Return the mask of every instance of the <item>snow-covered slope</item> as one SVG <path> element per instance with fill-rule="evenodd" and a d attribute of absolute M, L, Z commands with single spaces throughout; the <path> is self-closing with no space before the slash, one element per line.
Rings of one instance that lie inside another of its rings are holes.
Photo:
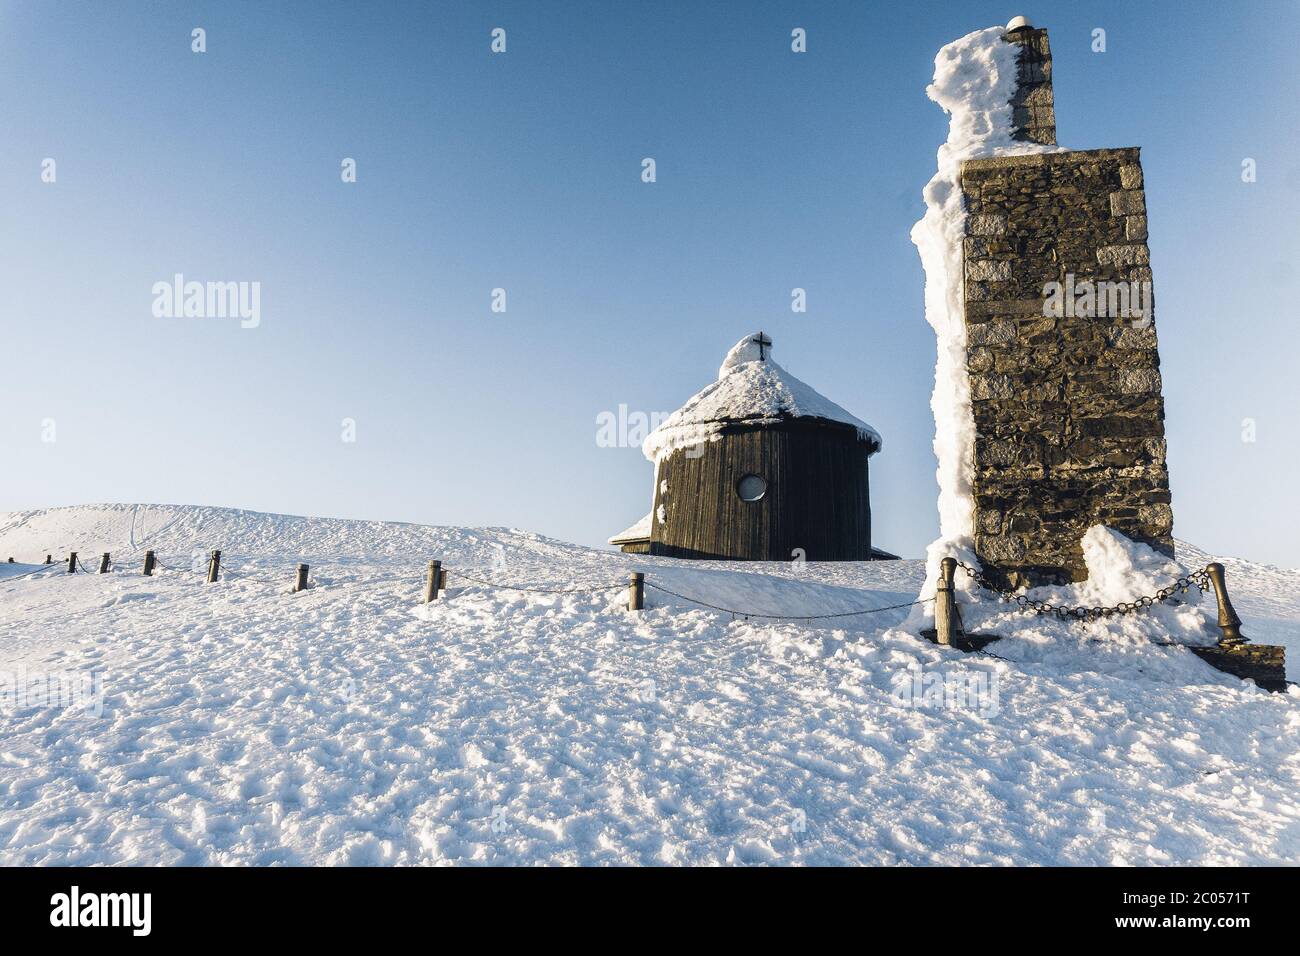
<path fill-rule="evenodd" d="M 640 569 L 652 584 L 727 607 L 786 614 L 834 613 L 912 601 L 924 580 L 922 562 L 810 565 L 685 562 L 585 549 L 523 532 L 284 517 L 214 508 L 104 505 L 0 515 L 0 574 L 0 675 L 11 694 L 0 702 L 0 863 L 891 863 L 1296 863 L 1300 850 L 1300 694 L 1272 695 L 1212 670 L 1183 649 L 1152 646 L 1146 639 L 1003 614 L 995 657 L 942 650 L 905 633 L 907 609 L 817 622 L 738 620 L 650 588 L 644 613 L 627 613 L 619 583 Z M 1227 560 L 1228 578 L 1249 637 L 1289 644 L 1300 619 L 1300 573 Z M 56 673 L 102 679 L 102 706 L 59 708 L 32 697 L 16 705 L 11 682 Z M 233 574 L 214 586 L 185 569 L 138 575 L 144 548 L 153 548 L 169 568 L 187 568 L 191 552 L 221 547 Z M 112 551 L 116 573 L 69 575 L 31 563 L 74 549 L 89 557 Z M 463 570 L 479 578 L 563 588 L 610 584 L 602 593 L 539 594 L 484 588 L 457 576 Z M 424 562 L 434 557 L 450 566 L 450 592 L 430 607 L 418 603 Z M 293 564 L 310 562 L 316 588 L 288 594 Z M 1184 548 L 1184 563 L 1199 567 L 1208 557 Z"/>

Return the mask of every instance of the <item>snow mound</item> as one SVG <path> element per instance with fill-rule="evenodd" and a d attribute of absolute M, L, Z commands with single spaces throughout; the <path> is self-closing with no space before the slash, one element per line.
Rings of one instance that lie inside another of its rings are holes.
<path fill-rule="evenodd" d="M 1174 559 L 1160 553 L 1148 545 L 1132 541 L 1120 533 L 1102 525 L 1095 525 L 1086 532 L 1081 542 L 1088 577 L 1086 581 L 1069 589 L 1058 589 L 1057 593 L 1068 597 L 1079 604 L 1106 606 L 1129 600 L 1133 594 L 1152 594 L 1188 573 L 1188 569 Z M 1055 589 L 1043 588 L 1046 593 Z"/>
<path fill-rule="evenodd" d="M 1026 622 L 1019 611 L 983 590 L 960 568 L 955 581 L 962 595 L 964 621 L 970 629 L 1015 634 L 1017 641 L 1026 639 L 1039 643 L 1039 651 L 1056 653 L 1063 644 L 1108 642 L 1136 646 L 1163 644 L 1203 645 L 1216 643 L 1218 636 L 1213 599 L 1202 609 L 1200 592 L 1194 586 L 1172 602 L 1159 604 L 1136 613 L 1089 621 L 1060 621 L 1048 615 Z M 1095 525 L 1083 537 L 1082 546 L 1089 577 L 1083 582 L 1061 586 L 1045 586 L 1022 591 L 1030 598 L 1065 607 L 1112 607 L 1152 595 L 1195 570 L 1105 526 Z"/>
<path fill-rule="evenodd" d="M 728 424 L 769 424 L 792 418 L 814 418 L 853 426 L 861 439 L 879 450 L 883 442 L 876 430 L 789 373 L 769 357 L 773 346 L 759 331 L 741 339 L 727 354 L 719 370 L 718 379 L 695 395 L 645 438 L 642 448 L 647 458 L 656 462 L 677 450 L 717 439 Z"/>

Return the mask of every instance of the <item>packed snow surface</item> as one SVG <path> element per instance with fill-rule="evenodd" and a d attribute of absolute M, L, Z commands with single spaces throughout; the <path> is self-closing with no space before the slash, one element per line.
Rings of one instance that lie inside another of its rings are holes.
<path fill-rule="evenodd" d="M 790 374 L 770 359 L 772 347 L 766 339 L 761 348 L 758 342 L 761 331 L 742 338 L 728 353 L 719 371 L 718 379 L 695 395 L 645 438 L 642 448 L 647 458 L 656 462 L 677 449 L 695 446 L 718 438 L 728 423 L 774 423 L 789 418 L 810 417 L 851 425 L 857 429 L 859 436 L 880 450 L 881 436 L 871 427 Z"/>
<path fill-rule="evenodd" d="M 1005 634 L 988 655 L 941 649 L 907 632 L 908 608 L 816 622 L 749 619 L 692 605 L 653 586 L 752 613 L 834 613 L 911 602 L 923 583 L 922 561 L 820 564 L 689 562 L 582 548 L 520 531 L 287 517 L 216 508 L 104 505 L 0 515 L 0 590 L 0 864 L 764 864 L 1289 864 L 1300 860 L 1300 695 L 1265 693 L 1155 639 L 1213 639 L 1212 606 L 1165 607 L 1125 630 L 1037 619 L 1002 605 L 968 605 L 981 628 Z M 1226 558 L 1228 582 L 1249 638 L 1299 647 L 1300 573 Z M 1087 541 L 1096 599 L 1112 600 L 1165 582 L 1162 561 L 1100 528 Z M 69 707 L 40 698 L 41 675 L 96 676 L 100 695 Z M 113 554 L 112 574 L 74 574 L 36 562 L 71 551 Z M 430 606 L 419 603 L 425 562 L 435 557 L 449 566 L 449 590 Z M 220 547 L 230 576 L 207 586 L 190 560 Z M 627 612 L 624 583 L 631 569 L 647 573 L 646 611 Z M 481 586 L 464 575 L 487 581 L 604 591 L 544 594 Z M 293 566 L 310 563 L 313 588 L 291 595 Z M 166 566 L 152 579 L 138 574 L 146 547 Z M 1180 545 L 1181 564 L 1201 568 L 1211 556 Z"/>

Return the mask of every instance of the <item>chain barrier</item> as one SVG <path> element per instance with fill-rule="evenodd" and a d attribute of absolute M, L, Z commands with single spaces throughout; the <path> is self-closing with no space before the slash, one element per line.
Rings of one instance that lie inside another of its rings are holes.
<path fill-rule="evenodd" d="M 202 571 L 197 571 L 192 567 L 185 568 L 175 567 L 166 564 L 155 555 L 154 563 L 156 568 L 181 573 L 206 573 Z"/>
<path fill-rule="evenodd" d="M 232 570 L 224 561 L 218 568 L 219 579 L 223 579 L 228 576 L 249 580 L 256 580 L 270 582 L 269 578 L 255 576 L 243 570 Z M 206 568 L 197 569 L 191 565 L 190 567 L 178 567 L 166 564 L 155 554 L 154 561 L 154 566 L 159 569 L 180 573 L 205 575 L 209 572 Z"/>
<path fill-rule="evenodd" d="M 1136 612 L 1168 601 L 1175 593 L 1185 593 L 1194 585 L 1204 594 L 1211 590 L 1208 567 L 1197 570 L 1177 579 L 1174 583 L 1162 588 L 1153 595 L 1141 597 L 1129 602 L 1122 602 L 1112 607 L 1062 606 L 1030 598 L 1024 594 L 1019 594 L 1012 590 L 999 587 L 980 571 L 964 562 L 956 562 L 977 585 L 999 595 L 1003 602 L 1016 604 L 1023 610 L 1031 611 L 1037 615 L 1052 615 L 1061 620 L 1092 621 Z"/>
<path fill-rule="evenodd" d="M 760 613 L 716 605 L 663 587 L 645 579 L 644 586 L 699 606 L 745 619 L 804 621 L 840 619 L 912 607 L 934 601 L 933 597 L 879 607 L 825 614 L 797 615 Z M 483 587 L 528 593 L 549 594 L 594 594 L 622 590 L 629 586 L 626 580 L 594 585 L 562 588 L 550 588 L 527 585 L 513 585 L 474 576 L 459 568 L 443 566 L 443 570 L 458 579 Z M 275 583 L 272 579 L 243 570 L 233 570 L 224 563 L 219 570 L 219 576 L 265 583 Z M 206 574 L 201 570 L 171 566 L 155 555 L 154 564 L 158 569 L 179 573 Z M 359 583 L 404 581 L 406 576 L 389 576 L 381 579 L 368 579 Z M 91 573 L 78 557 L 77 563 L 85 573 Z"/>
<path fill-rule="evenodd" d="M 482 586 L 533 593 L 560 594 L 597 593 L 626 588 L 628 586 L 626 581 L 591 587 L 582 587 L 558 589 L 511 585 L 482 579 L 471 576 L 462 570 L 443 565 L 443 570 L 460 578 Z"/>
<path fill-rule="evenodd" d="M 62 564 L 67 562 L 52 562 L 49 564 L 43 564 L 36 568 L 30 571 L 15 575 L 0 577 L 0 583 L 17 580 L 38 575 L 43 573 L 52 572 Z"/>
<path fill-rule="evenodd" d="M 723 607 L 705 602 L 660 586 L 648 580 L 644 580 L 644 586 L 713 610 L 740 616 L 744 619 L 753 618 L 775 620 L 816 620 L 844 618 L 910 607 L 932 601 L 933 597 L 920 599 L 898 604 L 847 612 L 813 615 L 787 615 L 765 614 Z"/>
<path fill-rule="evenodd" d="M 242 567 L 233 570 L 223 563 L 218 569 L 218 576 L 221 581 L 229 577 L 234 580 L 270 585 L 281 585 L 287 583 L 281 579 L 265 573 L 255 573 Z M 362 583 L 372 583 L 367 581 Z"/>
<path fill-rule="evenodd" d="M 258 573 L 243 566 L 233 567 L 223 557 L 223 561 L 218 570 L 219 579 L 231 578 L 243 581 L 270 584 L 282 583 L 280 579 L 268 574 Z M 171 572 L 204 575 L 208 573 L 207 568 L 183 567 L 168 564 L 155 554 L 154 561 L 154 568 Z M 402 582 L 416 583 L 418 579 L 414 572 L 406 574 L 390 575 L 377 578 L 369 578 L 352 583 L 364 584 Z"/>

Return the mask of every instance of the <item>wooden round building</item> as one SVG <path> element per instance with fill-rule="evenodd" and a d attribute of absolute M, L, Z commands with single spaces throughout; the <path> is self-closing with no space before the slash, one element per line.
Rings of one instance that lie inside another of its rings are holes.
<path fill-rule="evenodd" d="M 609 541 L 629 551 L 688 558 L 756 560 L 864 560 L 892 556 L 872 549 L 868 458 L 882 447 L 878 432 L 771 361 L 771 340 L 761 332 L 743 339 L 727 354 L 716 381 L 698 393 L 647 437 L 642 450 L 656 466 L 651 515 Z"/>

